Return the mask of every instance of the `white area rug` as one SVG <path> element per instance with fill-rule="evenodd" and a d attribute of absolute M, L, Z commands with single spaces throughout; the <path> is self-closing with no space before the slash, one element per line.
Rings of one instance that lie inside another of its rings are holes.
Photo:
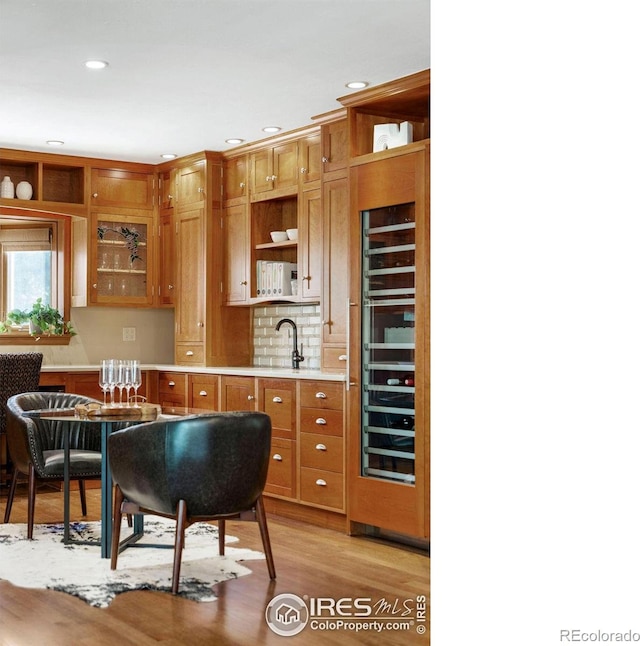
<path fill-rule="evenodd" d="M 117 594 L 132 590 L 156 590 L 171 593 L 173 549 L 146 547 L 127 548 L 119 555 L 117 571 L 110 570 L 110 559 L 100 559 L 100 545 L 62 544 L 63 524 L 34 525 L 34 540 L 28 541 L 26 524 L 0 524 L 0 577 L 19 587 L 57 590 L 76 596 L 96 607 L 107 607 Z M 205 523 L 198 523 L 187 528 L 180 577 L 179 596 L 200 602 L 216 600 L 213 588 L 219 582 L 250 574 L 251 570 L 241 565 L 237 561 L 264 559 L 264 554 L 247 549 L 229 547 L 228 544 L 238 542 L 237 538 L 226 535 L 225 556 L 218 556 L 218 531 L 216 526 Z M 175 523 L 164 518 L 147 516 L 145 520 L 145 534 L 140 543 L 174 545 Z M 71 523 L 71 537 L 83 540 L 100 540 L 100 522 Z M 122 532 L 123 537 L 131 532 L 124 522 Z"/>

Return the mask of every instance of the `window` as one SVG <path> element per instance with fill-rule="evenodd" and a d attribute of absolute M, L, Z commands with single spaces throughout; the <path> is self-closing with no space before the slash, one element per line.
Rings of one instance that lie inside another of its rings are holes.
<path fill-rule="evenodd" d="M 1 308 L 0 315 L 4 321 L 7 313 L 13 309 L 29 310 L 37 299 L 41 298 L 43 303 L 57 307 L 57 286 L 56 253 L 57 226 L 53 223 L 39 224 L 31 222 L 23 225 L 8 225 L 0 227 L 0 270 Z"/>

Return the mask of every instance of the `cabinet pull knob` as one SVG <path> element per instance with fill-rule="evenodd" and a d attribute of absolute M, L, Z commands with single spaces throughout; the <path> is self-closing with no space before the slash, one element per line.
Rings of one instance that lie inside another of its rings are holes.
<path fill-rule="evenodd" d="M 320 391 L 315 394 L 315 396 L 316 398 L 321 399 L 326 399 L 327 397 L 327 396 L 324 392 Z"/>
<path fill-rule="evenodd" d="M 186 356 L 193 356 L 194 352 L 190 350 L 185 352 Z"/>
<path fill-rule="evenodd" d="M 282 461 L 282 459 L 283 459 L 281 455 L 276 453 L 276 454 L 273 455 L 272 459 L 276 460 L 277 461 Z"/>
<path fill-rule="evenodd" d="M 271 178 L 272 181 L 274 181 L 278 178 L 277 177 L 276 175 L 272 175 Z"/>
<path fill-rule="evenodd" d="M 97 289 L 97 283 L 94 283 L 93 286 L 94 289 Z"/>
<path fill-rule="evenodd" d="M 321 486 L 327 486 L 327 484 L 325 480 L 321 479 L 317 479 L 316 481 L 316 485 Z"/>
<path fill-rule="evenodd" d="M 173 289 L 175 287 L 171 284 L 169 284 L 168 287 L 169 290 Z"/>
<path fill-rule="evenodd" d="M 320 443 L 316 445 L 315 448 L 320 451 L 326 451 L 327 449 L 326 445 Z"/>
<path fill-rule="evenodd" d="M 197 325 L 197 327 L 204 327 L 204 323 L 202 322 L 198 322 Z"/>
<path fill-rule="evenodd" d="M 199 393 L 199 397 L 200 396 L 206 397 L 208 395 L 207 391 L 203 390 L 202 389 Z"/>
<path fill-rule="evenodd" d="M 197 190 L 198 193 L 204 193 L 204 188 L 200 187 Z"/>
<path fill-rule="evenodd" d="M 326 425 L 327 423 L 325 419 L 320 417 L 315 420 L 315 423 L 318 425 Z"/>
<path fill-rule="evenodd" d="M 98 196 L 98 193 L 96 192 L 97 193 L 93 193 L 92 197 L 95 198 L 99 197 Z"/>
<path fill-rule="evenodd" d="M 266 176 L 265 181 L 269 182 L 270 181 L 272 180 L 272 176 Z"/>
<path fill-rule="evenodd" d="M 303 174 L 307 173 L 307 169 L 303 167 L 301 168 L 300 169 L 300 173 Z"/>
<path fill-rule="evenodd" d="M 272 401 L 275 403 L 282 403 L 282 398 L 278 396 L 274 396 Z"/>
<path fill-rule="evenodd" d="M 252 395 L 248 395 L 247 398 L 250 401 L 252 401 L 256 398 Z"/>
<path fill-rule="evenodd" d="M 323 155 L 322 160 L 323 163 L 327 163 L 329 160 L 329 158 L 324 156 Z"/>
<path fill-rule="evenodd" d="M 339 355 L 338 360 L 341 361 L 347 361 L 348 358 L 346 354 L 342 354 L 344 355 Z"/>
<path fill-rule="evenodd" d="M 168 383 L 169 387 L 173 387 L 175 386 L 175 382 L 173 381 L 169 381 Z"/>
<path fill-rule="evenodd" d="M 170 200 L 174 199 L 174 196 L 170 194 L 168 195 L 167 196 L 168 200 Z"/>
<path fill-rule="evenodd" d="M 240 182 L 239 187 L 241 188 L 245 188 L 245 182 Z"/>

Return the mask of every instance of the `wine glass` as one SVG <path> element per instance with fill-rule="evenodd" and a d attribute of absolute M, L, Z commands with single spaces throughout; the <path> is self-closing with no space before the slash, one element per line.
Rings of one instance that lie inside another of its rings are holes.
<path fill-rule="evenodd" d="M 133 385 L 133 375 L 132 360 L 126 360 L 123 367 L 124 373 L 124 387 L 126 391 L 127 397 L 126 402 L 128 406 L 130 402 L 130 392 Z"/>
<path fill-rule="evenodd" d="M 116 369 L 115 360 L 111 359 L 105 360 L 106 366 L 106 380 L 108 384 L 108 388 L 110 392 L 110 397 L 111 405 L 114 406 L 114 393 L 116 385 Z"/>
<path fill-rule="evenodd" d="M 99 375 L 99 385 L 103 392 L 103 403 L 105 407 L 107 405 L 106 398 L 106 394 L 109 389 L 110 385 L 109 366 L 109 360 L 101 360 L 101 367 Z"/>
<path fill-rule="evenodd" d="M 119 391 L 119 405 L 122 405 L 122 395 L 124 386 L 125 372 L 125 362 L 122 360 L 117 360 L 115 364 L 115 385 Z"/>
<path fill-rule="evenodd" d="M 134 405 L 137 405 L 137 392 L 142 382 L 141 377 L 141 369 L 139 360 L 132 360 L 131 363 L 132 385 L 134 389 Z"/>

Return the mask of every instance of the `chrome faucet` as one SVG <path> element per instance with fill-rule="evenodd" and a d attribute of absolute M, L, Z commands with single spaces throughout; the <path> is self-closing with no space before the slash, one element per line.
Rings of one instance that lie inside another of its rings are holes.
<path fill-rule="evenodd" d="M 279 331 L 282 324 L 286 323 L 290 324 L 293 330 L 293 342 L 292 361 L 292 365 L 293 369 L 299 369 L 300 362 L 304 361 L 304 357 L 302 353 L 303 346 L 301 342 L 300 351 L 298 351 L 297 336 L 297 327 L 294 321 L 288 318 L 280 319 L 275 328 L 276 331 Z"/>

